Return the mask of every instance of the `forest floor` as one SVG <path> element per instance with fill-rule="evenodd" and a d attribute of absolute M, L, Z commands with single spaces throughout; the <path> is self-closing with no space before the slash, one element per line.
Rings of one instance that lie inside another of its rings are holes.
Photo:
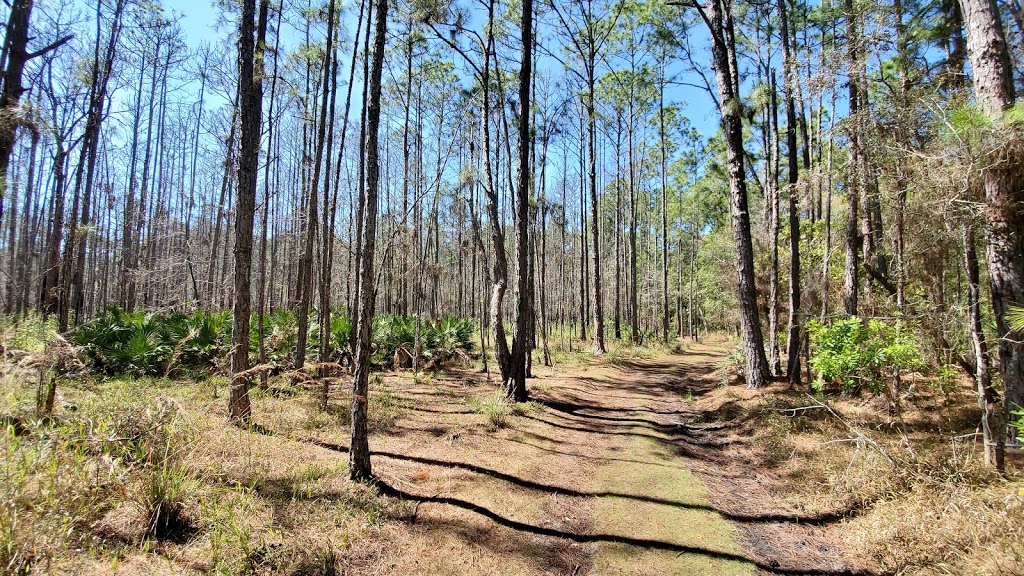
<path fill-rule="evenodd" d="M 163 442 L 169 454 L 146 474 L 154 450 L 150 446 L 136 466 L 121 467 L 92 448 L 32 473 L 38 475 L 0 513 L 14 511 L 9 549 L 31 550 L 33 572 L 71 574 L 460 574 L 623 574 L 1019 574 L 1024 553 L 1024 484 L 1017 475 L 1006 480 L 979 473 L 970 464 L 915 464 L 911 473 L 892 473 L 887 461 L 903 443 L 929 437 L 936 430 L 969 430 L 975 414 L 949 407 L 962 404 L 929 394 L 897 436 L 876 422 L 879 404 L 873 400 L 845 400 L 831 412 L 810 396 L 783 388 L 754 392 L 729 383 L 730 342 L 712 341 L 665 350 L 620 348 L 599 359 L 571 355 L 555 368 L 534 366 L 530 403 L 509 406 L 497 401 L 496 384 L 473 368 L 434 374 L 391 373 L 375 378 L 370 395 L 372 464 L 381 484 L 373 490 L 347 482 L 347 399 L 340 385 L 329 413 L 317 409 L 313 394 L 280 384 L 253 393 L 256 428 L 247 431 L 225 424 L 223 382 L 136 381 L 63 388 L 68 423 L 89 421 L 87 446 L 126 437 L 125 427 L 148 435 L 168 410 L 176 418 Z M 182 520 L 159 539 L 147 534 L 155 493 L 180 503 Z M 28 448 L 12 435 L 4 449 L 9 463 Z M 52 525 L 57 509 L 74 529 Z M 63 481 L 74 496 L 54 496 Z M 929 459 L 923 444 L 916 444 L 921 462 Z M 180 471 L 180 479 L 167 482 L 167 470 Z"/>

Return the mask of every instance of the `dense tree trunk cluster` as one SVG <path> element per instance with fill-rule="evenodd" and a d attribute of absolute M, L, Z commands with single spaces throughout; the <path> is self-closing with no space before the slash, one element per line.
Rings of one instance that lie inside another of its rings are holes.
<path fill-rule="evenodd" d="M 634 2 L 415 2 L 308 3 L 303 9 L 247 0 L 224 13 L 238 25 L 231 34 L 204 44 L 157 3 L 99 0 L 78 20 L 63 6 L 14 0 L 7 9 L 0 65 L 0 299 L 7 315 L 45 314 L 67 333 L 112 307 L 145 312 L 200 309 L 233 311 L 228 417 L 250 422 L 249 386 L 266 362 L 268 316 L 293 314 L 295 343 L 290 368 L 320 379 L 319 404 L 329 407 L 328 372 L 353 359 L 351 475 L 358 480 L 372 479 L 366 425 L 375 315 L 414 315 L 416 339 L 401 366 L 423 369 L 423 324 L 456 315 L 477 320 L 484 370 L 495 366 L 507 401 L 525 402 L 535 361 L 552 366 L 554 349 L 602 354 L 621 345 L 696 339 L 712 331 L 737 334 L 745 385 L 756 388 L 784 378 L 793 387 L 811 384 L 809 327 L 852 316 L 904 324 L 932 354 L 931 367 L 959 366 L 975 381 L 989 460 L 1001 467 L 1008 423 L 1024 401 L 1024 337 L 1012 327 L 1013 310 L 1024 305 L 1024 155 L 1019 125 L 1011 121 L 1023 59 L 1002 24 L 1019 22 L 1019 11 L 990 0 L 927 3 L 670 1 Z M 348 321 L 348 342 L 326 336 Z M 888 392 L 899 404 L 899 378 Z"/>

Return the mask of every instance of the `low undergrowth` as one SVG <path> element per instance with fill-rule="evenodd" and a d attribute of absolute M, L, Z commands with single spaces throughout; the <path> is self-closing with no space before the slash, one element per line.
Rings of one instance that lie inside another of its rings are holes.
<path fill-rule="evenodd" d="M 334 434 L 347 430 L 348 401 L 340 396 L 332 398 L 331 412 L 318 411 L 314 395 L 300 390 L 286 398 L 254 389 L 253 404 L 269 431 L 244 430 L 228 425 L 222 410 L 226 380 L 215 378 L 199 381 L 153 377 L 95 379 L 83 374 L 62 381 L 54 411 L 43 417 L 36 416 L 37 383 L 10 364 L 0 363 L 4 387 L 0 412 L 0 574 L 177 574 L 184 565 L 194 572 L 224 575 L 306 574 L 316 576 L 345 573 L 359 553 L 354 544 L 374 537 L 388 518 L 405 516 L 404 504 L 380 500 L 373 489 L 348 482 L 346 457 L 297 441 L 312 415 L 323 419 L 322 430 Z M 390 431 L 404 414 L 393 389 L 376 375 L 371 385 L 370 418 L 373 432 Z M 9 357 L 22 358 L 8 347 Z"/>
<path fill-rule="evenodd" d="M 108 376 L 175 376 L 198 377 L 225 372 L 227 353 L 230 347 L 232 321 L 229 311 L 211 312 L 203 311 L 155 313 L 129 312 L 110 307 L 96 318 L 76 329 L 72 337 L 89 367 L 95 373 Z M 379 315 L 374 318 L 372 333 L 373 364 L 386 368 L 412 367 L 414 354 L 420 367 L 435 366 L 458 360 L 467 363 L 474 346 L 475 323 L 467 318 L 445 317 L 434 321 L 411 315 Z M 258 316 L 253 315 L 249 340 L 251 358 L 258 358 L 262 336 L 265 363 L 273 374 L 290 368 L 298 342 L 298 320 L 292 311 L 278 310 L 264 316 L 261 327 Z M 327 362 L 348 362 L 352 323 L 341 310 L 331 315 L 328 338 L 332 352 Z M 317 358 L 321 337 L 315 313 L 309 317 L 306 358 Z M 37 324 L 21 322 L 15 326 Z"/>
<path fill-rule="evenodd" d="M 1004 477 L 983 465 L 978 429 L 981 420 L 968 382 L 962 382 L 957 390 L 945 393 L 934 386 L 919 385 L 903 397 L 904 409 L 898 422 L 887 415 L 885 398 L 838 395 L 812 395 L 775 388 L 757 392 L 727 388 L 715 389 L 706 401 L 715 402 L 728 428 L 739 434 L 751 458 L 775 480 L 768 488 L 773 500 L 811 515 L 836 514 L 844 518 L 825 530 L 857 561 L 887 574 L 1024 574 L 1024 462 L 1018 453 L 1008 454 L 1008 472 Z"/>

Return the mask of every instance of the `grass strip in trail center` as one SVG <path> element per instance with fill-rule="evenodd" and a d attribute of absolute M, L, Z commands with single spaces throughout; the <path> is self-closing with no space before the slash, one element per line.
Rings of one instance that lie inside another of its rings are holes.
<path fill-rule="evenodd" d="M 664 548 L 642 548 L 619 542 L 601 543 L 595 563 L 595 573 L 612 575 L 675 574 L 683 575 L 706 574 L 741 576 L 753 574 L 755 566 L 746 560 L 745 552 L 737 543 L 736 531 L 725 518 L 711 510 L 706 490 L 700 480 L 686 469 L 635 462 L 612 460 L 598 469 L 597 478 L 601 490 L 614 493 L 633 494 L 638 498 L 606 497 L 594 509 L 595 532 L 626 535 L 638 540 L 658 541 L 678 546 L 680 551 Z M 654 462 L 669 461 L 674 457 L 664 444 L 648 438 L 634 438 L 623 441 L 613 452 L 616 456 L 628 455 L 630 459 Z M 689 505 L 672 505 L 665 499 L 684 501 Z M 701 554 L 683 551 L 688 548 L 713 552 Z"/>

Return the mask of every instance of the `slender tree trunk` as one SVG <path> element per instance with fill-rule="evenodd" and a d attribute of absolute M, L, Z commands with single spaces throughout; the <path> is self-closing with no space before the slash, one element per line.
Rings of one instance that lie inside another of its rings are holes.
<path fill-rule="evenodd" d="M 371 329 L 374 312 L 375 293 L 374 286 L 374 257 L 377 221 L 377 203 L 380 180 L 378 137 L 380 114 L 381 83 L 387 28 L 388 0 L 377 0 L 371 72 L 368 78 L 368 99 L 366 103 L 366 127 L 365 154 L 366 191 L 363 210 L 362 243 L 362 252 L 359 264 L 359 303 L 356 327 L 357 337 L 356 341 L 351 414 L 351 443 L 349 455 L 350 479 L 357 481 L 367 481 L 373 478 L 372 474 L 367 433 L 368 385 L 370 362 Z"/>
<path fill-rule="evenodd" d="M 308 182 L 308 195 L 304 243 L 304 248 L 299 264 L 299 305 L 296 312 L 298 325 L 297 340 L 293 368 L 297 370 L 303 369 L 308 341 L 309 313 L 313 290 L 313 250 L 317 240 L 319 191 L 328 121 L 333 122 L 333 117 L 329 119 L 328 114 L 331 83 L 331 60 L 333 53 L 335 9 L 335 1 L 328 2 L 326 45 L 322 70 L 322 81 L 320 111 L 316 138 L 312 179 Z M 324 176 L 325 189 L 329 188 L 329 173 Z M 326 335 L 321 334 L 321 339 Z"/>
<path fill-rule="evenodd" d="M 588 176 L 589 180 L 591 228 L 590 233 L 592 245 L 591 250 L 593 284 L 594 354 L 600 355 L 605 353 L 601 272 L 601 250 L 599 238 L 599 211 L 596 172 L 596 132 L 595 77 L 596 55 L 596 48 L 591 45 L 587 66 L 587 75 L 588 86 L 586 106 L 588 125 Z"/>
<path fill-rule="evenodd" d="M 51 315 L 59 313 L 60 255 L 60 248 L 63 241 L 65 221 L 64 216 L 66 197 L 66 176 L 68 157 L 63 138 L 57 137 L 54 161 L 53 197 L 50 226 L 50 233 L 47 245 L 47 251 L 43 266 L 43 280 L 41 290 L 41 308 L 44 315 Z"/>
<path fill-rule="evenodd" d="M 268 148 L 267 160 L 264 167 L 263 181 L 264 197 L 261 227 L 260 250 L 260 273 L 259 277 L 257 313 L 258 362 L 261 366 L 266 363 L 265 316 L 267 297 L 266 291 L 267 267 L 268 225 L 270 209 L 273 198 L 271 187 L 270 172 L 272 164 L 276 164 L 275 173 L 280 172 L 280 163 L 273 153 L 275 138 L 274 108 L 278 76 L 280 33 L 275 37 L 275 43 L 273 51 L 274 59 L 269 100 L 269 107 L 267 116 Z M 260 370 L 261 386 L 266 386 L 268 373 L 264 370 Z M 277 28 L 280 30 L 282 11 L 278 10 Z"/>
<path fill-rule="evenodd" d="M 620 161 L 621 155 L 621 114 L 616 114 L 615 171 L 614 187 L 615 191 L 614 240 L 614 258 L 615 262 L 614 269 L 615 278 L 614 287 L 614 306 L 613 327 L 614 339 L 621 340 L 621 266 L 622 262 L 621 249 L 622 226 L 621 171 Z"/>
<path fill-rule="evenodd" d="M 237 93 L 232 111 L 229 133 L 225 141 L 225 158 L 219 197 L 214 224 L 214 232 L 206 282 L 207 293 L 206 298 L 206 307 L 215 307 L 217 291 L 215 282 L 218 256 L 222 237 L 221 230 L 221 222 L 225 217 L 225 203 L 234 167 L 234 160 L 235 138 L 238 123 L 239 97 Z"/>
<path fill-rule="evenodd" d="M 983 412 L 982 422 L 985 465 L 994 466 L 1000 471 L 1004 471 L 1005 435 L 1003 431 L 1004 424 L 999 395 L 993 386 L 990 371 L 990 360 L 982 326 L 980 296 L 980 268 L 975 243 L 975 233 L 973 224 L 968 222 L 963 225 L 964 261 L 968 281 L 967 298 L 969 333 L 969 341 L 975 361 L 975 379 L 978 397 L 977 401 Z"/>
<path fill-rule="evenodd" d="M 857 18 L 854 13 L 853 0 L 846 0 L 847 36 L 849 67 L 849 116 L 852 121 L 851 126 L 849 163 L 847 169 L 847 212 L 845 249 L 846 257 L 844 279 L 844 307 L 847 315 L 854 316 L 858 315 L 859 286 L 858 271 L 860 263 L 861 237 L 858 233 L 859 203 L 860 189 L 864 185 L 863 180 L 861 152 L 861 134 L 859 112 L 860 90 L 859 86 L 858 43 Z"/>
<path fill-rule="evenodd" d="M 766 211 L 769 222 L 770 252 L 770 262 L 768 308 L 768 352 L 769 369 L 772 375 L 777 375 L 781 368 L 778 343 L 779 289 L 779 237 L 780 233 L 779 194 L 779 169 L 780 155 L 779 151 L 777 89 L 775 73 L 773 68 L 770 81 L 771 89 L 770 103 L 765 124 L 766 139 L 765 143 L 766 165 L 765 183 L 767 207 Z"/>
<path fill-rule="evenodd" d="M 641 344 L 640 321 L 637 290 L 638 286 L 637 277 L 637 220 L 638 186 L 636 180 L 634 150 L 634 111 L 631 96 L 628 116 L 627 145 L 628 174 L 630 201 L 629 253 L 630 303 L 631 340 L 634 346 Z"/>
<path fill-rule="evenodd" d="M 788 187 L 790 242 L 790 279 L 788 333 L 787 342 L 787 374 L 791 388 L 799 385 L 801 380 L 800 367 L 800 345 L 801 341 L 800 316 L 801 279 L 799 246 L 801 236 L 798 207 L 797 190 L 799 172 L 797 142 L 797 122 L 793 86 L 795 82 L 796 67 L 789 47 L 788 10 L 786 0 L 779 0 L 778 5 L 783 42 L 784 72 L 783 85 L 786 104 L 786 116 L 787 126 L 786 133 L 788 168 Z"/>
<path fill-rule="evenodd" d="M 235 423 L 248 423 L 251 417 L 249 390 L 250 376 L 246 373 L 249 368 L 249 346 L 251 299 L 250 291 L 253 231 L 261 132 L 263 65 L 263 57 L 269 5 L 269 0 L 261 0 L 258 18 L 256 12 L 256 0 L 243 0 L 239 24 L 239 69 L 238 88 L 240 135 L 234 253 L 234 288 L 231 363 L 231 382 L 228 403 L 228 418 Z"/>
<path fill-rule="evenodd" d="M 669 339 L 669 288 L 668 225 L 667 152 L 664 97 L 665 79 L 665 62 L 659 68 L 659 136 L 661 168 L 660 172 L 661 182 L 661 199 L 662 279 L 662 337 L 663 343 L 667 343 Z"/>

